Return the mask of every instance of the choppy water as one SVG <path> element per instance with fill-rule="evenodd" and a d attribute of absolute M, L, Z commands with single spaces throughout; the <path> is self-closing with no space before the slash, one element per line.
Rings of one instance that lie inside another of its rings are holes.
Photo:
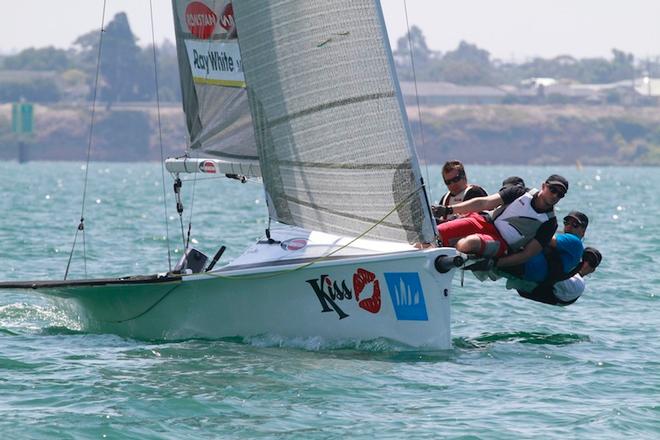
<path fill-rule="evenodd" d="M 554 171 L 565 175 L 571 182 L 571 192 L 560 204 L 561 214 L 578 207 L 592 218 L 585 242 L 602 250 L 605 262 L 588 282 L 588 293 L 573 306 L 561 309 L 530 302 L 504 289 L 501 282 L 481 284 L 467 275 L 464 288 L 456 288 L 452 304 L 454 349 L 448 352 L 414 352 L 387 341 L 331 343 L 321 340 L 289 340 L 268 336 L 243 340 L 197 341 L 160 344 L 79 332 L 77 325 L 40 297 L 16 293 L 0 294 L 0 439 L 97 438 L 453 438 L 660 438 L 660 383 L 659 300 L 660 220 L 660 174 L 656 168 L 598 168 L 472 167 L 468 169 L 471 179 L 493 192 L 504 177 L 517 173 L 533 186 Z M 86 269 L 80 251 L 75 254 L 70 273 L 75 277 L 119 275 L 163 271 L 167 263 L 160 166 L 155 164 L 91 164 L 86 212 Z M 58 163 L 0 164 L 0 265 L 4 279 L 62 278 L 80 214 L 83 173 L 81 164 Z M 185 182 L 186 222 L 191 209 L 190 197 L 194 187 L 193 234 L 199 248 L 211 255 L 222 244 L 228 245 L 227 258 L 234 257 L 263 230 L 265 210 L 260 186 L 220 180 Z M 181 248 L 180 227 L 174 213 L 168 177 L 169 229 L 175 261 Z M 436 199 L 442 191 L 438 167 L 429 168 Z"/>

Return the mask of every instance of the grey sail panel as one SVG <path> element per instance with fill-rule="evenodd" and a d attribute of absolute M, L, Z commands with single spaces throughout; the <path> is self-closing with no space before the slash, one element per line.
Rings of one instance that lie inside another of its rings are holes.
<path fill-rule="evenodd" d="M 257 152 L 252 121 L 249 108 L 231 2 L 222 0 L 172 0 L 183 104 L 189 136 L 189 148 L 199 156 L 238 160 L 257 160 Z"/>
<path fill-rule="evenodd" d="M 382 220 L 367 236 L 371 238 L 408 242 L 431 242 L 435 236 L 419 169 L 394 71 L 380 7 L 375 0 L 311 1 L 246 0 L 235 3 L 236 23 L 240 33 L 241 53 L 263 177 L 271 215 L 276 220 L 308 229 L 353 236 L 361 234 Z"/>

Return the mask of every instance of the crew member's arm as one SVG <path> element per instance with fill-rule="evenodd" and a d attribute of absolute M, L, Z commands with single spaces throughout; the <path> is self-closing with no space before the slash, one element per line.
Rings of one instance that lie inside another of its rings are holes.
<path fill-rule="evenodd" d="M 478 197 L 452 205 L 453 213 L 460 214 L 466 214 L 468 213 L 494 209 L 502 204 L 503 202 L 502 198 L 499 193 L 497 193 L 484 197 Z"/>
<path fill-rule="evenodd" d="M 524 263 L 542 251 L 543 247 L 549 245 L 554 239 L 554 235 L 557 228 L 557 223 L 555 218 L 552 218 L 541 225 L 537 231 L 535 237 L 520 251 L 501 258 L 497 262 L 497 267 L 506 267 Z"/>
<path fill-rule="evenodd" d="M 536 239 L 532 239 L 520 252 L 517 252 L 507 256 L 499 258 L 497 262 L 496 267 L 506 267 L 513 266 L 524 263 L 539 253 L 540 253 L 543 247 Z"/>

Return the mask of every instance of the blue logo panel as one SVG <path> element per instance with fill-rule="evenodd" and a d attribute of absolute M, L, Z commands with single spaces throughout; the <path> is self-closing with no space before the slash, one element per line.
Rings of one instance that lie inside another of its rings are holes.
<path fill-rule="evenodd" d="M 418 272 L 394 272 L 392 273 L 384 273 L 388 288 L 394 308 L 397 320 L 422 321 L 427 321 L 428 319 L 424 296 Z"/>

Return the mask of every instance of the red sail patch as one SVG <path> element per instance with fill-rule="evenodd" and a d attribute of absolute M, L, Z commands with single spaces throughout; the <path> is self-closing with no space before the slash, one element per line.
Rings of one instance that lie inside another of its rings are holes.
<path fill-rule="evenodd" d="M 185 11 L 185 20 L 189 30 L 194 36 L 200 39 L 209 39 L 213 34 L 216 24 L 218 20 L 216 14 L 207 6 L 204 3 L 195 1 L 188 5 Z"/>
<path fill-rule="evenodd" d="M 353 285 L 355 298 L 358 302 L 359 307 L 371 313 L 377 313 L 380 311 L 381 303 L 381 293 L 379 284 L 379 280 L 377 280 L 375 274 L 361 268 L 359 268 L 353 276 Z M 360 296 L 367 285 L 372 285 L 372 294 L 370 297 L 360 300 Z"/>
<path fill-rule="evenodd" d="M 220 26 L 224 29 L 229 33 L 234 30 L 235 24 L 233 14 L 233 7 L 230 1 L 225 7 L 221 15 L 220 20 Z"/>

